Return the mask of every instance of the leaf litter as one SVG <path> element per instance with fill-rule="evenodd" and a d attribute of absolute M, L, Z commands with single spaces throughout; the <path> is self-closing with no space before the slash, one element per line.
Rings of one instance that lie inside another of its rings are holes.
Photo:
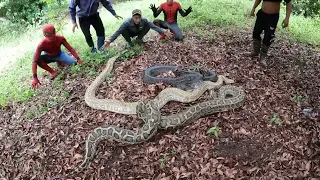
<path fill-rule="evenodd" d="M 235 80 L 235 85 L 244 87 L 247 96 L 244 106 L 238 109 L 201 118 L 186 126 L 175 130 L 160 131 L 148 142 L 132 146 L 124 146 L 119 143 L 104 141 L 99 144 L 96 157 L 84 172 L 72 179 L 161 179 L 165 180 L 178 179 L 216 179 L 277 178 L 285 179 L 292 178 L 320 179 L 320 132 L 319 109 L 320 59 L 316 51 L 285 39 L 277 40 L 270 50 L 270 58 L 274 65 L 267 70 L 260 67 L 256 58 L 247 58 L 240 53 L 250 50 L 250 31 L 236 32 L 217 29 L 209 31 L 216 34 L 214 41 L 189 33 L 184 42 L 174 42 L 162 43 L 148 42 L 141 54 L 126 61 L 116 62 L 111 80 L 102 84 L 97 91 L 98 98 L 110 98 L 132 102 L 148 98 L 153 98 L 162 90 L 170 86 L 162 83 L 152 84 L 143 83 L 142 75 L 146 68 L 156 65 L 166 65 L 183 66 L 198 65 L 205 69 L 215 70 L 220 74 Z M 49 108 L 48 112 L 30 120 L 21 115 L 23 109 L 45 103 L 48 98 L 44 92 L 25 104 L 12 104 L 1 111 L 0 143 L 0 177 L 11 179 L 48 179 L 65 175 L 82 162 L 84 153 L 84 145 L 87 135 L 96 127 L 105 124 L 114 124 L 131 129 L 140 126 L 142 122 L 134 115 L 125 115 L 89 108 L 84 101 L 85 90 L 95 78 L 84 75 L 71 78 L 71 72 L 65 74 L 68 84 L 54 92 L 49 84 L 41 86 L 53 97 L 65 90 L 71 95 L 56 106 Z M 201 98 L 195 102 L 187 103 L 170 102 L 161 109 L 163 115 L 181 112 L 186 107 L 205 100 Z M 220 130 L 218 137 L 206 133 L 215 126 L 217 121 Z M 303 114 L 303 109 L 313 107 L 310 115 Z"/>

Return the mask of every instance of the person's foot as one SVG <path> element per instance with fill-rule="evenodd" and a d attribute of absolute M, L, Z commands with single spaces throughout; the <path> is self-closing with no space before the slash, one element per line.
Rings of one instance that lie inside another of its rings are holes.
<path fill-rule="evenodd" d="M 130 48 L 134 46 L 132 42 L 127 42 L 126 47 L 126 48 Z"/>
<path fill-rule="evenodd" d="M 142 44 L 147 42 L 145 41 L 141 38 L 137 38 L 135 41 L 135 43 Z"/>
<path fill-rule="evenodd" d="M 108 56 L 108 52 L 103 50 L 100 50 L 99 53 L 105 56 Z"/>
<path fill-rule="evenodd" d="M 266 61 L 268 56 L 267 55 L 269 47 L 270 46 L 267 46 L 263 44 L 261 48 L 260 57 L 259 56 L 260 62 L 264 67 L 267 67 L 267 62 Z"/>
<path fill-rule="evenodd" d="M 261 41 L 259 40 L 254 39 L 252 43 L 252 50 L 253 51 L 244 53 L 244 55 L 251 57 L 257 57 L 259 55 L 261 46 Z"/>
<path fill-rule="evenodd" d="M 51 73 L 51 80 L 55 79 L 58 75 L 58 73 L 59 72 L 55 71 Z"/>
<path fill-rule="evenodd" d="M 92 53 L 96 53 L 97 51 L 98 50 L 94 47 L 92 47 L 91 52 Z"/>

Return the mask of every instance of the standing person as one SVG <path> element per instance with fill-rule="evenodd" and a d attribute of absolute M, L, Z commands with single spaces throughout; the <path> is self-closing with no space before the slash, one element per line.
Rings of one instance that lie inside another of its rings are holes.
<path fill-rule="evenodd" d="M 36 51 L 34 54 L 32 66 L 33 79 L 32 84 L 33 89 L 35 89 L 40 82 L 37 77 L 37 66 L 38 66 L 50 73 L 52 78 L 50 79 L 53 79 L 59 74 L 49 66 L 48 65 L 49 63 L 56 62 L 58 66 L 62 66 L 76 64 L 82 64 L 83 62 L 80 58 L 77 53 L 67 41 L 63 36 L 56 34 L 54 26 L 52 24 L 48 24 L 43 27 L 43 34 L 45 37 L 39 44 L 37 47 Z M 62 51 L 61 50 L 61 45 L 64 45 L 70 52 L 73 56 L 73 57 L 66 54 Z M 46 53 L 42 55 L 41 54 L 42 52 Z"/>
<path fill-rule="evenodd" d="M 253 46 L 252 50 L 248 55 L 252 57 L 260 55 L 259 59 L 263 66 L 267 66 L 267 62 L 266 62 L 268 50 L 273 41 L 275 37 L 275 32 L 279 18 L 280 9 L 281 1 L 283 0 L 263 0 L 262 7 L 257 13 L 256 20 L 253 32 Z M 284 28 L 288 27 L 290 15 L 292 10 L 292 4 L 291 0 L 284 0 L 286 3 L 286 14 L 285 18 L 282 23 L 282 27 Z M 250 16 L 254 16 L 255 11 L 256 7 L 260 4 L 261 0 L 256 0 L 251 11 Z M 261 46 L 261 34 L 264 30 L 264 36 L 263 41 Z"/>
<path fill-rule="evenodd" d="M 173 0 L 167 0 L 166 2 L 161 4 L 157 9 L 154 4 L 150 4 L 150 8 L 153 12 L 153 16 L 156 18 L 162 11 L 164 14 L 164 21 L 157 19 L 154 20 L 153 23 L 158 26 L 162 28 L 168 29 L 175 34 L 175 40 L 179 41 L 183 40 L 183 34 L 179 26 L 177 21 L 177 17 L 178 11 L 182 17 L 186 17 L 191 11 L 192 13 L 192 8 L 190 5 L 189 8 L 184 11 L 179 3 Z M 164 39 L 165 37 L 163 34 L 158 37 L 158 40 Z"/>
<path fill-rule="evenodd" d="M 73 33 L 77 27 L 78 29 L 78 26 L 76 22 L 76 15 L 79 17 L 79 21 L 80 27 L 85 37 L 87 43 L 90 48 L 92 53 L 96 53 L 96 49 L 94 46 L 93 40 L 90 31 L 91 24 L 94 28 L 96 32 L 97 38 L 97 46 L 98 50 L 100 50 L 104 43 L 105 39 L 105 30 L 102 22 L 98 12 L 99 2 L 115 17 L 118 19 L 123 17 L 117 15 L 111 4 L 109 0 L 71 0 L 69 6 L 69 11 L 73 25 L 72 29 Z M 76 9 L 77 6 L 77 11 Z"/>
<path fill-rule="evenodd" d="M 160 34 L 162 35 L 171 37 L 172 33 L 168 31 L 166 31 L 155 25 L 151 22 L 149 22 L 146 18 L 142 17 L 142 15 L 141 10 L 137 9 L 136 9 L 132 11 L 132 17 L 125 20 L 119 28 L 105 43 L 105 47 L 108 47 L 110 44 L 112 42 L 121 34 L 124 38 L 126 40 L 127 44 L 128 47 L 132 47 L 133 45 L 131 38 L 137 36 L 136 42 L 140 43 L 143 42 L 143 37 L 149 32 L 150 28 L 156 31 Z"/>

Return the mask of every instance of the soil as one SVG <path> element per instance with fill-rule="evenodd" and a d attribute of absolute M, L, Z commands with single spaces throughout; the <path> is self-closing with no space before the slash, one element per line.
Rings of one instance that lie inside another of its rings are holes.
<path fill-rule="evenodd" d="M 241 53 L 250 50 L 251 31 L 229 31 L 216 29 L 209 32 L 215 32 L 215 39 L 196 36 L 191 32 L 187 33 L 185 42 L 149 42 L 145 44 L 145 49 L 141 54 L 126 61 L 116 62 L 110 81 L 103 82 L 96 95 L 100 98 L 108 98 L 122 100 L 131 102 L 154 97 L 169 85 L 162 84 L 147 85 L 142 82 L 142 74 L 145 69 L 154 65 L 190 65 L 199 63 L 201 67 L 213 70 L 234 80 L 234 85 L 244 87 L 246 94 L 245 105 L 236 110 L 216 114 L 198 119 L 183 128 L 168 131 L 160 130 L 152 139 L 139 145 L 125 146 L 106 140 L 99 144 L 96 157 L 84 172 L 79 174 L 73 179 L 160 179 L 164 180 L 181 179 L 320 179 L 320 132 L 319 107 L 320 61 L 319 52 L 283 38 L 277 40 L 269 50 L 270 58 L 274 62 L 273 66 L 267 69 L 260 67 L 257 58 L 247 58 Z M 84 97 L 85 91 L 94 78 L 84 74 L 75 77 L 67 71 L 62 90 L 71 93 L 69 98 L 40 117 L 29 120 L 25 118 L 23 110 L 35 104 L 41 104 L 49 94 L 42 94 L 23 104 L 12 104 L 2 111 L 0 127 L 0 175 L 8 179 L 47 179 L 64 176 L 83 161 L 85 138 L 93 129 L 104 124 L 114 124 L 131 129 L 141 126 L 141 121 L 134 115 L 124 115 L 90 108 L 85 104 Z M 186 107 L 204 100 L 189 103 L 170 102 L 161 110 L 163 115 L 181 112 Z M 218 137 L 206 132 L 216 124 L 221 130 Z M 49 81 L 40 88 L 52 89 Z M 311 112 L 303 113 L 306 108 L 313 108 Z M 297 97 L 305 97 L 303 101 L 297 101 Z M 102 72 L 103 67 L 96 71 Z"/>

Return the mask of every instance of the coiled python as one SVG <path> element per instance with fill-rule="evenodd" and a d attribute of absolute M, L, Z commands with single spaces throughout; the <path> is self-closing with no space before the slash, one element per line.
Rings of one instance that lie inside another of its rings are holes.
<path fill-rule="evenodd" d="M 118 55 L 109 59 L 105 68 L 99 75 L 90 85 L 87 89 L 85 95 L 85 101 L 88 106 L 94 109 L 105 110 L 112 112 L 123 114 L 136 114 L 136 107 L 139 102 L 126 102 L 118 100 L 110 99 L 98 99 L 95 95 L 96 91 L 101 84 L 105 79 L 106 75 L 112 71 L 113 65 L 118 56 Z M 197 100 L 201 96 L 202 96 L 205 91 L 212 89 L 217 89 L 224 84 L 229 84 L 234 83 L 234 81 L 225 77 L 226 76 L 218 75 L 218 79 L 216 82 L 206 81 L 203 82 L 200 87 L 191 91 L 184 91 L 180 89 L 176 88 L 167 88 L 161 91 L 155 98 L 158 102 L 157 103 L 160 109 L 162 107 L 170 101 L 176 101 L 186 103 L 191 102 Z"/>
<path fill-rule="evenodd" d="M 241 107 L 243 104 L 245 98 L 245 94 L 242 88 L 230 85 L 224 85 L 219 90 L 218 96 L 208 101 L 199 103 L 188 108 L 184 111 L 180 113 L 167 116 L 161 116 L 160 108 L 161 104 L 158 100 L 154 99 L 150 100 L 146 100 L 139 102 L 136 108 L 138 118 L 142 119 L 144 123 L 142 127 L 136 130 L 130 130 L 111 125 L 104 125 L 96 128 L 87 136 L 85 147 L 85 154 L 84 161 L 69 175 L 73 175 L 78 173 L 88 166 L 89 162 L 94 158 L 97 147 L 100 141 L 108 139 L 117 141 L 126 144 L 138 144 L 147 141 L 153 136 L 154 136 L 158 129 L 163 129 L 174 128 L 191 123 L 192 121 L 204 116 L 210 115 L 217 112 L 221 112 Z M 228 99 L 227 95 L 231 95 L 232 97 Z"/>

